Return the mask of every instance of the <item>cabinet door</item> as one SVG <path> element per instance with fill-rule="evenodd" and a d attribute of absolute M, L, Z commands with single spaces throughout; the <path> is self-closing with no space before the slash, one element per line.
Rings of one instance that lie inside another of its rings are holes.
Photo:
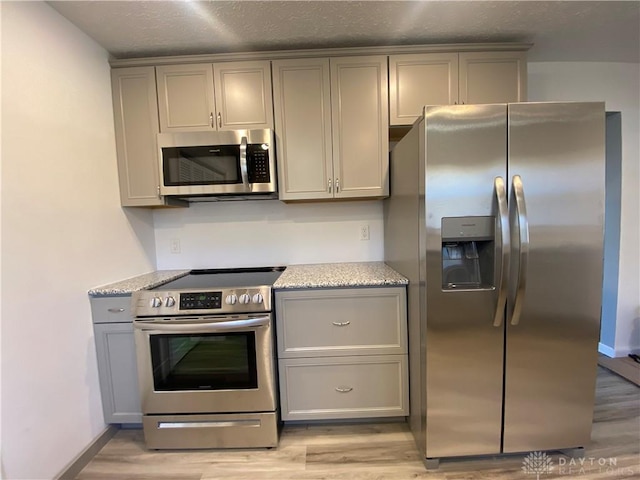
<path fill-rule="evenodd" d="M 160 128 L 162 132 L 195 131 L 209 131 L 215 129 L 214 116 L 215 109 L 214 102 L 214 94 L 213 71 L 211 64 L 192 64 L 188 65 L 173 65 L 156 67 Z"/>
<path fill-rule="evenodd" d="M 526 52 L 470 52 L 459 54 L 459 102 L 467 104 L 478 104 L 520 102 L 526 101 L 526 80 L 527 76 L 526 63 Z"/>
<path fill-rule="evenodd" d="M 110 323 L 108 324 L 94 324 L 94 330 L 98 363 L 98 368 L 105 423 L 142 423 L 141 405 L 139 393 L 133 327 L 133 323 Z"/>
<path fill-rule="evenodd" d="M 121 199 L 122 206 L 150 206 L 163 205 L 164 201 L 159 195 L 159 183 L 157 137 L 159 130 L 154 67 L 136 67 L 132 68 L 113 69 L 111 74 L 117 156 Z"/>
<path fill-rule="evenodd" d="M 443 105 L 454 104 L 458 102 L 458 53 L 432 53 L 430 54 L 414 54 L 392 55 L 389 58 L 390 125 L 411 125 L 420 116 L 425 105 Z"/>
<path fill-rule="evenodd" d="M 279 200 L 320 199 L 333 197 L 332 185 L 333 174 L 331 137 L 331 111 L 329 59 L 321 59 L 281 60 L 273 62 L 273 71 L 276 143 L 278 164 Z"/>
<path fill-rule="evenodd" d="M 252 62 L 233 62 L 214 64 L 216 116 L 218 130 L 256 129 L 273 128 L 273 109 L 270 61 L 254 61 Z"/>
<path fill-rule="evenodd" d="M 335 198 L 383 197 L 388 195 L 388 83 L 387 56 L 361 56 L 363 57 L 330 58 L 331 74 L 332 124 Z"/>

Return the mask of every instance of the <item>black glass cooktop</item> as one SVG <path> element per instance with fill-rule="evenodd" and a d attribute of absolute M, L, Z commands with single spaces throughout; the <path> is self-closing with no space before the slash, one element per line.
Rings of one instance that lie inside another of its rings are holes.
<path fill-rule="evenodd" d="M 275 267 L 240 268 L 226 269 L 199 269 L 193 270 L 187 275 L 153 289 L 152 290 L 159 291 L 208 288 L 223 288 L 236 287 L 245 288 L 263 286 L 271 286 L 279 277 L 286 267 L 280 266 Z"/>

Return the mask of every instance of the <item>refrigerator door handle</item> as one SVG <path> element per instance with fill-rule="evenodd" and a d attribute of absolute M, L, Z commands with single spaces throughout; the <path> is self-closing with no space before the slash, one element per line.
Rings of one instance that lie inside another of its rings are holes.
<path fill-rule="evenodd" d="M 524 298 L 526 285 L 527 267 L 529 248 L 529 229 L 523 185 L 520 175 L 513 175 L 512 184 L 515 201 L 515 205 L 518 224 L 519 242 L 519 259 L 517 280 L 513 310 L 511 320 L 511 325 L 518 325 L 520 320 Z"/>
<path fill-rule="evenodd" d="M 498 256 L 499 262 L 497 266 L 497 279 L 496 284 L 498 291 L 493 326 L 498 327 L 502 325 L 507 297 L 508 277 L 505 272 L 507 272 L 509 267 L 510 245 L 509 216 L 507 202 L 507 193 L 505 183 L 503 177 L 496 177 L 494 181 L 494 187 L 498 209 L 501 246 Z"/>

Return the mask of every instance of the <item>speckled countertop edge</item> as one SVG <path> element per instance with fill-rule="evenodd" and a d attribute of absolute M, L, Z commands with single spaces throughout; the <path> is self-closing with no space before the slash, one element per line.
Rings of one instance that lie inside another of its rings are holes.
<path fill-rule="evenodd" d="M 105 285 L 93 288 L 88 291 L 88 295 L 94 297 L 104 296 L 127 295 L 140 290 L 153 288 L 186 275 L 191 271 L 189 270 L 161 270 L 144 274 L 120 281 Z"/>
<path fill-rule="evenodd" d="M 400 286 L 408 284 L 408 280 L 383 262 L 355 262 L 351 263 L 310 264 L 298 265 L 290 265 L 283 273 L 274 284 L 273 289 L 322 288 L 356 287 L 369 286 Z"/>
<path fill-rule="evenodd" d="M 377 286 L 399 286 L 408 284 L 408 280 L 383 262 L 354 262 L 350 263 L 336 263 L 289 265 L 273 285 L 273 289 L 322 288 L 356 287 Z M 162 270 L 148 273 L 120 281 L 92 288 L 88 291 L 88 295 L 94 297 L 106 296 L 129 295 L 136 291 L 153 288 L 186 275 L 190 272 L 189 268 L 184 270 Z"/>

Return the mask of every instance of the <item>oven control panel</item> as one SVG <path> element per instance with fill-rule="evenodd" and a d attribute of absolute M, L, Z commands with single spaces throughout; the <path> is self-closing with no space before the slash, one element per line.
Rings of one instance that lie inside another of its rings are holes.
<path fill-rule="evenodd" d="M 222 300 L 222 292 L 218 291 L 219 292 L 202 292 L 180 293 L 180 297 L 179 310 L 197 310 L 220 309 Z"/>
<path fill-rule="evenodd" d="M 196 314 L 259 313 L 271 311 L 271 289 L 267 286 L 250 288 L 227 288 L 215 291 L 207 289 L 184 291 L 161 291 L 145 290 L 134 293 L 132 300 L 133 314 L 138 317 L 163 316 L 170 316 Z"/>

